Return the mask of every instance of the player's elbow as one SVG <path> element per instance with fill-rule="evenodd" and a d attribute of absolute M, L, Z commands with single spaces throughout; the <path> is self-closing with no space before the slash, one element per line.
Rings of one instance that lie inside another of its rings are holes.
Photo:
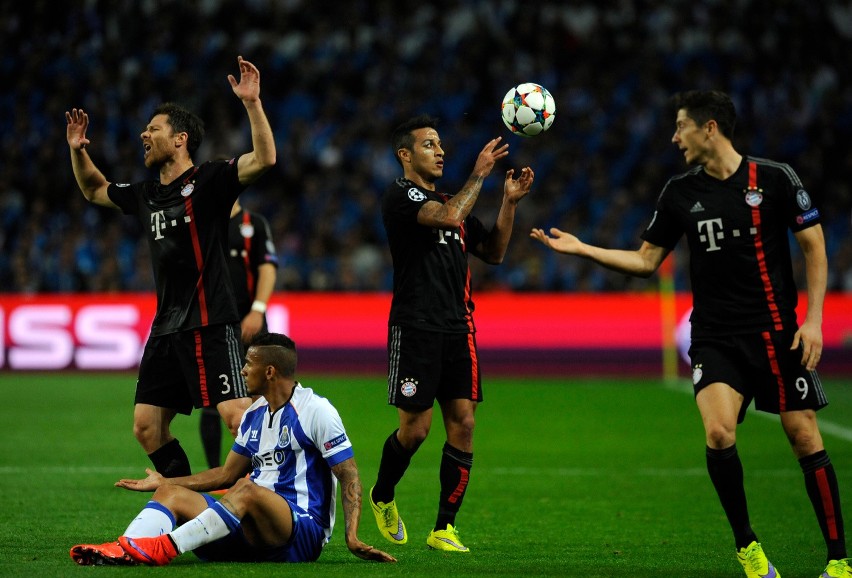
<path fill-rule="evenodd" d="M 270 169 L 275 165 L 277 161 L 277 157 L 275 149 L 273 149 L 264 153 L 258 157 L 258 162 L 261 167 L 261 170 L 265 171 Z"/>

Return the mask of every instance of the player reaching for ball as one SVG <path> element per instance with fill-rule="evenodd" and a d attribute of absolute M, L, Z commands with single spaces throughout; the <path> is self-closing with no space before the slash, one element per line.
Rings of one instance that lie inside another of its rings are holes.
<path fill-rule="evenodd" d="M 571 234 L 556 229 L 532 231 L 531 236 L 557 252 L 585 257 L 607 268 L 630 275 L 649 277 L 684 235 L 688 241 L 693 299 L 691 359 L 695 398 L 705 429 L 707 469 L 733 532 L 737 557 L 749 578 L 778 576 L 750 524 L 744 487 L 743 468 L 736 447 L 736 430 L 753 398 L 757 409 L 780 415 L 781 423 L 803 472 L 805 485 L 827 547 L 827 564 L 822 577 L 852 577 L 852 570 L 847 555 L 837 479 L 817 426 L 816 411 L 828 404 L 816 371 L 822 350 L 822 307 L 826 289 L 827 261 L 819 211 L 792 168 L 785 164 L 739 154 L 731 143 L 736 116 L 730 96 L 717 91 L 691 91 L 675 95 L 676 128 L 672 139 L 693 169 L 670 179 L 660 195 L 653 218 L 642 236 L 644 243 L 635 251 L 606 249 L 585 244 Z M 787 231 L 792 231 L 804 255 L 808 305 L 802 326 L 796 324 L 797 289 L 794 282 Z"/>
<path fill-rule="evenodd" d="M 467 552 L 458 535 L 454 520 L 465 495 L 473 459 L 474 411 L 482 398 L 481 379 L 476 345 L 468 252 L 491 264 L 502 263 L 510 239 L 517 205 L 529 192 L 535 175 L 530 167 L 524 167 L 516 180 L 511 169 L 505 175 L 502 203 L 494 225 L 488 229 L 471 213 L 485 180 L 498 160 L 508 155 L 508 146 L 498 137 L 488 142 L 478 155 L 472 174 L 459 192 L 452 196 L 437 191 L 436 182 L 443 174 L 445 154 L 434 117 L 418 116 L 396 127 L 392 136 L 393 150 L 404 174 L 387 188 L 382 199 L 382 213 L 394 267 L 393 290 L 388 332 L 388 403 L 397 407 L 400 428 L 391 433 L 384 444 L 377 480 L 371 491 L 371 503 L 381 534 L 391 542 L 403 545 L 408 535 L 395 504 L 395 488 L 431 428 L 434 401 L 438 400 L 447 436 L 439 471 L 440 493 L 436 523 L 426 539 L 430 548 L 453 552 Z"/>

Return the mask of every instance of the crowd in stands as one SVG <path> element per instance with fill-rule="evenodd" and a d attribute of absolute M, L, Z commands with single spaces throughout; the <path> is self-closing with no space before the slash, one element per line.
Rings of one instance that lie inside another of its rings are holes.
<path fill-rule="evenodd" d="M 383 291 L 391 288 L 391 271 L 379 207 L 382 190 L 400 174 L 388 140 L 395 122 L 420 111 L 438 116 L 446 159 L 441 189 L 452 193 L 464 184 L 479 150 L 495 135 L 510 141 L 510 154 L 488 178 L 474 212 L 490 223 L 501 199 L 504 170 L 530 165 L 537 173 L 533 191 L 521 206 L 504 265 L 489 268 L 471 258 L 477 290 L 550 291 L 652 290 L 657 281 L 632 279 L 550 252 L 528 238 L 530 228 L 557 226 L 598 245 L 635 248 L 667 177 L 687 170 L 671 139 L 675 120 L 667 99 L 678 90 L 713 87 L 731 93 L 740 112 L 734 143 L 741 152 L 790 163 L 822 207 L 830 264 L 830 290 L 852 291 L 852 146 L 852 3 L 847 0 L 796 1 L 756 0 L 539 0 L 438 0 L 419 2 L 388 0 L 141 0 L 132 2 L 34 0 L 0 3 L 0 69 L 2 73 L 0 128 L 3 156 L 0 166 L 0 291 L 23 293 L 81 291 L 150 291 L 153 287 L 146 243 L 130 218 L 86 203 L 74 182 L 65 136 L 65 111 L 80 106 L 90 114 L 90 153 L 111 182 L 130 182 L 156 177 L 144 169 L 140 136 L 156 104 L 175 100 L 205 119 L 207 134 L 195 162 L 234 156 L 251 148 L 245 112 L 228 85 L 226 74 L 238 74 L 237 54 L 255 63 L 261 71 L 261 97 L 277 140 L 278 164 L 243 195 L 242 204 L 269 219 L 279 255 L 278 291 Z M 527 81 L 539 82 L 556 96 L 557 116 L 551 131 L 530 140 L 513 136 L 500 122 L 500 101 L 510 86 Z M 676 287 L 687 287 L 687 265 L 676 251 Z"/>

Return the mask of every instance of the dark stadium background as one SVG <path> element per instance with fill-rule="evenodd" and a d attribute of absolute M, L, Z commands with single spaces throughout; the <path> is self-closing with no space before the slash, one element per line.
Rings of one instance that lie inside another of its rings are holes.
<path fill-rule="evenodd" d="M 247 151 L 250 139 L 243 109 L 225 80 L 241 54 L 261 70 L 262 99 L 277 139 L 278 164 L 243 196 L 243 204 L 269 218 L 281 263 L 274 301 L 297 292 L 387 292 L 392 272 L 377 204 L 381 189 L 399 173 L 388 146 L 388 134 L 395 120 L 420 111 L 439 115 L 447 156 L 443 185 L 449 192 L 462 185 L 482 144 L 499 134 L 511 143 L 510 155 L 489 179 L 474 212 L 488 221 L 499 204 L 502 171 L 530 164 L 536 171 L 534 190 L 521 206 L 505 263 L 494 268 L 471 259 L 475 292 L 590 294 L 657 291 L 658 279 L 632 279 L 577 260 L 558 256 L 526 238 L 530 227 L 560 226 L 591 242 L 616 247 L 635 247 L 665 180 L 686 167 L 670 140 L 674 121 L 666 101 L 675 90 L 717 87 L 732 94 L 741 113 L 734 142 L 741 151 L 790 163 L 822 207 L 830 264 L 829 290 L 847 296 L 852 290 L 852 148 L 847 145 L 852 122 L 852 10 L 847 2 L 630 0 L 609 3 L 552 0 L 532 4 L 518 0 L 406 2 L 359 0 L 347 2 L 197 0 L 125 2 L 74 0 L 56 5 L 40 0 L 0 4 L 0 104 L 0 145 L 0 306 L 14 296 L 38 295 L 63 301 L 62 295 L 148 292 L 153 288 L 146 247 L 130 218 L 86 204 L 73 181 L 64 134 L 64 110 L 83 106 L 91 116 L 90 152 L 109 179 L 122 182 L 146 178 L 139 135 L 156 103 L 173 99 L 197 111 L 207 122 L 207 137 L 196 161 Z M 530 80 L 546 86 L 557 99 L 557 120 L 550 131 L 532 140 L 513 136 L 500 124 L 500 100 L 511 85 Z M 675 253 L 674 288 L 681 293 L 689 289 L 681 251 Z M 839 343 L 848 349 L 848 330 Z"/>

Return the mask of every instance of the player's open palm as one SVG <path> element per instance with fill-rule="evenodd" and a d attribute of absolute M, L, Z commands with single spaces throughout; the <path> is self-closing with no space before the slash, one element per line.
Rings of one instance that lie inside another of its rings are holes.
<path fill-rule="evenodd" d="M 160 473 L 147 467 L 146 470 L 147 477 L 143 479 L 121 479 L 115 483 L 115 487 L 121 487 L 129 490 L 138 491 L 151 491 L 155 490 L 162 484 L 165 479 Z"/>
<path fill-rule="evenodd" d="M 522 198 L 526 196 L 529 192 L 534 179 L 534 171 L 529 167 L 524 167 L 521 171 L 521 176 L 517 179 L 513 179 L 514 169 L 507 170 L 504 188 L 504 193 L 507 199 L 515 203 L 519 202 Z"/>
<path fill-rule="evenodd" d="M 86 138 L 86 131 L 89 123 L 88 116 L 83 109 L 79 109 L 73 108 L 70 112 L 66 111 L 65 115 L 67 124 L 66 129 L 66 135 L 67 141 L 70 147 L 75 150 L 80 150 L 91 142 Z"/>
<path fill-rule="evenodd" d="M 259 97 L 260 88 L 259 81 L 260 74 L 258 68 L 250 62 L 238 55 L 238 63 L 240 71 L 240 78 L 239 83 L 234 76 L 229 74 L 227 78 L 235 95 L 244 101 L 256 101 Z"/>
<path fill-rule="evenodd" d="M 569 254 L 574 254 L 578 252 L 582 246 L 582 242 L 575 236 L 555 228 L 550 228 L 550 237 L 541 229 L 533 228 L 530 234 L 530 237 L 539 241 L 548 247 L 559 252 Z"/>

